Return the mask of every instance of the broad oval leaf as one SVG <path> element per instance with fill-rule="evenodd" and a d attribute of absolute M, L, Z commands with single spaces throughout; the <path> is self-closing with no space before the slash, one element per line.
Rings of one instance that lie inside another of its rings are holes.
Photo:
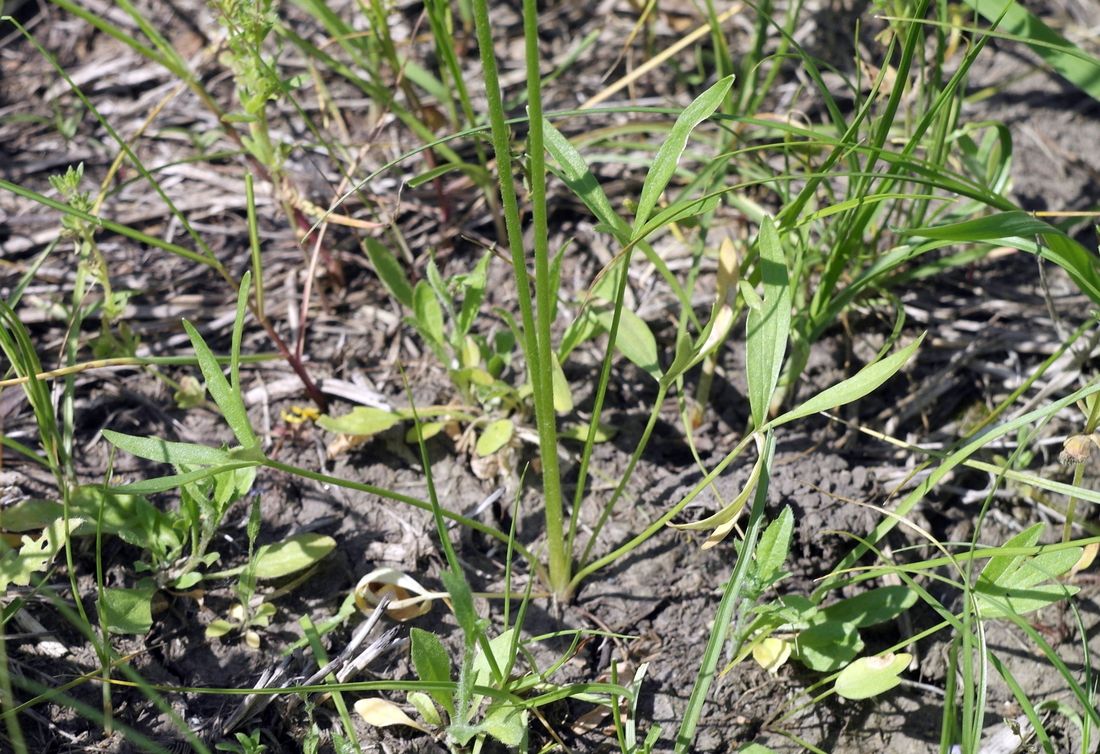
<path fill-rule="evenodd" d="M 306 532 L 277 543 L 261 546 L 255 553 L 256 566 L 255 575 L 257 579 L 264 580 L 277 579 L 304 570 L 326 557 L 337 545 L 332 537 L 311 532 Z"/>
<path fill-rule="evenodd" d="M 156 591 L 156 587 L 150 578 L 136 588 L 104 588 L 100 606 L 103 611 L 105 622 L 109 632 L 117 634 L 134 634 L 143 635 L 149 631 L 153 622 L 151 608 L 152 598 Z"/>
<path fill-rule="evenodd" d="M 413 627 L 410 633 L 412 661 L 420 680 L 430 682 L 451 682 L 451 662 L 446 650 L 439 638 L 435 634 Z M 431 697 L 453 717 L 454 713 L 454 705 L 451 691 L 430 691 Z"/>
<path fill-rule="evenodd" d="M 878 695 L 895 687 L 900 683 L 900 674 L 910 663 L 912 656 L 906 653 L 889 653 L 881 656 L 860 658 L 842 670 L 836 680 L 834 688 L 839 696 L 853 700 L 865 699 Z"/>
<path fill-rule="evenodd" d="M 659 382 L 661 375 L 661 370 L 659 366 L 656 341 L 648 325 L 635 312 L 623 307 L 621 313 L 615 345 L 626 358 Z M 593 312 L 600 325 L 605 331 L 610 332 L 613 321 L 613 309 L 605 306 Z"/>
<path fill-rule="evenodd" d="M 483 457 L 495 453 L 506 445 L 511 439 L 514 433 L 514 425 L 511 420 L 506 418 L 491 422 L 482 432 L 476 444 L 476 451 L 478 455 Z"/>
<path fill-rule="evenodd" d="M 408 716 L 399 706 L 387 700 L 379 698 L 359 699 L 352 708 L 369 724 L 376 727 L 386 727 L 394 725 L 400 725 L 410 727 L 425 733 L 431 733 L 428 729 Z"/>
<path fill-rule="evenodd" d="M 348 413 L 338 417 L 323 415 L 318 417 L 317 424 L 329 431 L 358 436 L 370 436 L 387 430 L 401 421 L 401 416 L 393 412 L 369 406 L 357 406 Z"/>
<path fill-rule="evenodd" d="M 826 620 L 852 624 L 858 627 L 870 626 L 892 620 L 916 603 L 918 596 L 914 590 L 904 585 L 892 585 L 877 588 L 866 591 L 828 606 L 821 611 Z"/>
<path fill-rule="evenodd" d="M 527 712 L 521 707 L 506 703 L 500 703 L 490 707 L 485 716 L 482 725 L 487 733 L 514 751 L 522 744 L 527 726 Z"/>

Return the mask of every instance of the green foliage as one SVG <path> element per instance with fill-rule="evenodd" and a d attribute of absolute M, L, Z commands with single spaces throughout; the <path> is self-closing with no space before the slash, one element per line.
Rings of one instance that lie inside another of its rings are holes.
<path fill-rule="evenodd" d="M 68 532 L 63 520 L 59 517 L 41 531 L 40 535 L 36 537 L 22 535 L 19 548 L 12 547 L 0 538 L 0 591 L 6 592 L 11 585 L 27 586 L 35 573 L 45 570 L 64 546 L 69 533 L 80 524 L 80 520 L 70 520 Z"/>
<path fill-rule="evenodd" d="M 834 687 L 838 695 L 851 700 L 866 699 L 883 693 L 897 686 L 901 681 L 899 675 L 911 662 L 912 656 L 905 653 L 889 654 L 879 657 L 867 657 L 861 658 L 850 664 L 838 675 Z"/>
<path fill-rule="evenodd" d="M 151 607 L 152 600 L 157 587 L 153 579 L 143 579 L 133 588 L 105 588 L 101 596 L 100 607 L 104 614 L 106 624 L 111 633 L 124 634 L 144 634 L 148 632 L 153 622 Z"/>
<path fill-rule="evenodd" d="M 1023 615 L 1049 604 L 1068 598 L 1079 591 L 1079 587 L 1058 583 L 1042 583 L 1055 580 L 1067 572 L 1079 561 L 1083 551 L 1082 547 L 1071 547 L 1029 556 L 1000 555 L 992 557 L 981 572 L 974 588 L 981 616 L 991 618 Z M 1004 548 L 1029 547 L 1036 545 L 1045 527 L 1042 523 L 1037 523 L 1012 538 L 1004 544 Z"/>
<path fill-rule="evenodd" d="M 261 743 L 261 730 L 256 730 L 248 734 L 241 732 L 234 733 L 235 742 L 220 742 L 215 745 L 215 750 L 222 751 L 232 752 L 236 754 L 264 754 L 268 748 L 266 745 Z"/>

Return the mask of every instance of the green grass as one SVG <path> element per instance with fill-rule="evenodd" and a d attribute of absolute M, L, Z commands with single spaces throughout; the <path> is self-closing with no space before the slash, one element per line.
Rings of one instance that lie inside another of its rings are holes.
<path fill-rule="evenodd" d="M 1003 124 L 963 120 L 969 72 L 993 38 L 1027 45 L 1084 94 L 1095 97 L 1100 64 L 1013 3 L 970 3 L 980 14 L 961 20 L 942 1 L 879 2 L 877 60 L 819 61 L 795 37 L 807 11 L 802 2 L 750 5 L 752 39 L 732 35 L 727 14 L 708 1 L 687 50 L 665 58 L 650 32 L 657 3 L 638 10 L 638 43 L 678 95 L 678 106 L 546 109 L 561 76 L 601 61 L 587 38 L 551 73 L 540 47 L 540 18 L 535 0 L 522 3 L 522 61 L 499 59 L 499 32 L 488 0 L 426 3 L 417 41 L 394 37 L 398 13 L 373 0 L 356 5 L 367 31 L 326 2 L 299 0 L 283 13 L 270 2 L 212 2 L 226 42 L 210 63 L 230 86 L 215 89 L 137 5 L 117 3 L 140 34 L 132 36 L 73 0 L 54 0 L 58 7 L 162 70 L 220 125 L 224 151 L 239 163 L 249 235 L 244 265 L 224 258 L 168 196 L 160 169 L 142 162 L 143 131 L 126 138 L 27 30 L 8 19 L 110 138 L 119 158 L 94 192 L 76 166 L 42 186 L 0 180 L 0 189 L 58 215 L 60 241 L 41 253 L 0 308 L 3 387 L 22 389 L 36 418 L 36 446 L 5 436 L 4 446 L 47 467 L 57 485 L 53 502 L 26 510 L 30 534 L 0 553 L 3 583 L 53 592 L 59 572 L 79 595 L 82 575 L 94 575 L 96 590 L 56 613 L 93 647 L 100 668 L 54 689 L 11 671 L 11 648 L 0 640 L 0 699 L 10 748 L 27 751 L 23 711 L 48 702 L 70 708 L 104 734 L 119 729 L 143 750 L 162 750 L 114 715 L 119 687 L 133 687 L 162 712 L 173 693 L 239 695 L 252 689 L 166 687 L 142 680 L 119 654 L 117 637 L 149 632 L 154 596 L 232 583 L 240 613 L 206 629 L 257 641 L 274 608 L 258 585 L 270 577 L 309 573 L 338 543 L 320 535 L 291 537 L 281 549 L 257 545 L 264 526 L 253 483 L 274 473 L 375 495 L 391 504 L 431 512 L 444 566 L 438 574 L 461 637 L 457 644 L 416 628 L 409 634 L 416 679 L 324 683 L 255 693 L 332 695 L 345 747 L 361 751 L 355 697 L 388 694 L 362 715 L 379 726 L 404 707 L 454 751 L 476 750 L 490 739 L 512 749 L 553 748 L 558 732 L 542 711 L 565 700 L 605 707 L 621 752 L 645 752 L 660 744 L 691 752 L 715 678 L 766 646 L 817 675 L 762 728 L 816 752 L 788 723 L 835 693 L 854 699 L 885 693 L 908 677 L 906 647 L 945 635 L 949 653 L 939 750 L 980 751 L 992 676 L 1002 678 L 1046 751 L 1055 752 L 1047 711 L 1075 725 L 1082 753 L 1093 745 L 1098 719 L 1091 663 L 1072 670 L 1025 615 L 1048 604 L 1073 600 L 1074 587 L 1060 580 L 1100 538 L 1076 536 L 1075 501 L 1098 502 L 1077 464 L 1070 484 L 1029 467 L 1034 439 L 1051 420 L 1070 421 L 1089 439 L 1100 419 L 1099 385 L 1089 381 L 1022 413 L 1026 391 L 1056 362 L 1057 353 L 948 449 L 933 454 L 885 437 L 924 458 L 927 476 L 883 507 L 872 531 L 844 532 L 854 546 L 809 593 L 791 593 L 783 582 L 793 523 L 768 494 L 776 444 L 797 425 L 868 397 L 908 366 L 929 339 L 906 323 L 900 295 L 1006 246 L 1056 264 L 1093 304 L 1100 304 L 1100 276 L 1092 253 L 1061 228 L 1018 208 L 1011 198 L 1012 133 Z M 674 731 L 637 717 L 645 669 L 607 681 L 566 679 L 564 669 L 593 631 L 530 637 L 524 623 L 531 602 L 547 594 L 558 609 L 670 525 L 705 533 L 702 548 L 726 547 L 730 562 L 698 672 Z M 315 269 L 339 287 L 343 273 L 332 227 L 347 232 L 462 406 L 420 406 L 408 395 L 392 407 L 338 414 L 318 387 L 306 337 Z M 416 494 L 286 462 L 267 444 L 242 399 L 242 371 L 261 356 L 241 353 L 247 329 L 257 324 L 321 413 L 316 425 L 370 438 L 400 426 L 417 454 L 424 492 Z M 236 442 L 223 448 L 104 429 L 113 448 L 172 470 L 119 486 L 107 467 L 93 481 L 77 475 L 77 375 L 118 363 L 141 366 L 193 404 L 216 408 Z M 114 288 L 107 235 L 199 269 L 237 299 L 227 355 L 217 355 L 196 323 L 182 322 L 191 349 L 174 357 L 144 358 L 123 314 L 128 298 Z M 608 542 L 603 529 L 624 501 L 658 423 L 673 408 L 704 479 L 623 542 Z M 434 190 L 444 233 L 454 229 L 456 204 L 480 202 L 491 248 L 463 272 L 415 250 L 410 228 L 391 220 L 393 205 L 368 193 L 379 176 Z M 514 470 L 513 528 L 507 531 L 458 511 L 437 490 L 428 445 L 443 431 L 462 435 L 478 457 Z M 695 449 L 694 422 L 706 414 L 716 375 L 729 348 L 743 348 L 747 416 L 720 463 L 707 469 Z M 811 391 L 804 374 L 816 344 L 868 309 L 894 324 L 875 356 L 834 385 Z M 995 479 L 967 543 L 939 542 L 910 518 L 964 466 Z M 280 222 L 302 245 L 306 281 L 296 341 L 274 317 L 261 222 Z M 47 259 L 75 258 L 75 285 L 65 292 L 61 359 L 18 318 L 22 297 Z M 614 382 L 636 379 L 651 396 L 643 431 L 622 455 L 610 496 L 594 491 Z M 982 525 L 1000 487 L 1035 500 L 1066 500 L 1061 544 L 1045 544 L 1038 524 L 1005 542 L 987 544 Z M 485 619 L 451 530 L 452 523 L 507 547 L 502 625 Z M 985 637 L 994 620 L 1012 625 L 1065 683 L 1069 700 L 1033 699 Z M 562 191 L 609 242 L 613 257 L 575 290 L 565 274 L 581 258 L 567 241 L 559 249 L 551 214 Z M 105 213 L 124 165 L 186 233 L 186 241 L 168 242 Z M 702 521 L 678 523 L 681 512 L 735 462 L 753 469 L 744 492 Z M 872 659 L 858 629 L 892 620 L 918 606 L 938 622 Z M 336 91 L 368 101 L 372 144 L 393 136 L 402 148 L 365 166 Z M 632 278 L 647 268 L 671 304 L 665 330 L 632 309 Z M 214 547 L 234 506 L 250 508 L 244 563 L 221 563 Z M 317 667 L 328 661 L 322 638 L 347 623 L 354 610 L 351 596 L 326 622 L 298 615 Z M 291 168 L 306 155 L 340 180 L 330 197 L 311 200 Z M 260 739 L 244 734 L 201 742 L 185 722 L 174 723 L 195 749 L 260 751 Z M 772 111 L 797 67 L 813 115 Z M 895 528 L 940 554 L 893 559 L 883 541 Z M 536 490 L 542 528 L 516 534 L 523 486 Z M 199 368 L 210 401 L 167 374 L 182 362 Z M 638 179 L 625 193 L 600 182 L 608 163 Z M 139 564 L 110 560 L 109 537 L 140 550 Z M 69 693 L 99 679 L 99 710 Z M 686 249 L 688 265 L 673 267 L 662 254 L 670 240 Z M 989 445 L 1013 437 L 1016 450 L 990 464 Z M 501 85 L 503 66 L 524 71 L 523 90 Z M 273 215 L 262 216 L 255 197 L 260 184 L 274 198 Z M 12 595 L 0 627 L 6 634 L 23 604 Z M 573 404 L 582 382 L 595 386 L 584 412 Z M 1091 319 L 1067 338 L 1059 354 L 1096 326 Z M 106 584 L 108 566 L 125 573 L 124 584 Z M 579 377 L 582 354 L 600 364 Z M 177 163 L 209 159 L 197 148 Z M 289 122 L 301 140 L 284 141 Z M 508 295 L 489 289 L 504 278 Z"/>

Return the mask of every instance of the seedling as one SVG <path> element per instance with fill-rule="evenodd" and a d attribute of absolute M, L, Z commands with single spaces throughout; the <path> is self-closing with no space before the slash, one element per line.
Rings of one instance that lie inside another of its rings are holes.
<path fill-rule="evenodd" d="M 268 749 L 267 745 L 261 743 L 261 731 L 257 730 L 247 734 L 240 732 L 234 734 L 235 742 L 222 742 L 215 744 L 215 749 L 219 751 L 233 752 L 235 754 L 264 754 Z"/>

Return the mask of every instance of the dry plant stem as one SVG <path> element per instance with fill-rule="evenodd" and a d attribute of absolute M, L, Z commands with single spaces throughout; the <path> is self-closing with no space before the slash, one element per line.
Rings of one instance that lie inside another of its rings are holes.
<path fill-rule="evenodd" d="M 1077 497 L 1069 497 L 1065 511 L 1065 518 L 1063 523 L 1062 542 L 1069 542 L 1072 537 L 1072 529 L 1074 524 L 1075 512 L 1077 501 Z M 1084 435 L 1092 435 L 1100 422 L 1100 399 L 1094 399 L 1087 418 L 1084 431 Z M 1073 486 L 1080 487 L 1084 474 L 1084 463 L 1077 463 L 1074 469 Z"/>

